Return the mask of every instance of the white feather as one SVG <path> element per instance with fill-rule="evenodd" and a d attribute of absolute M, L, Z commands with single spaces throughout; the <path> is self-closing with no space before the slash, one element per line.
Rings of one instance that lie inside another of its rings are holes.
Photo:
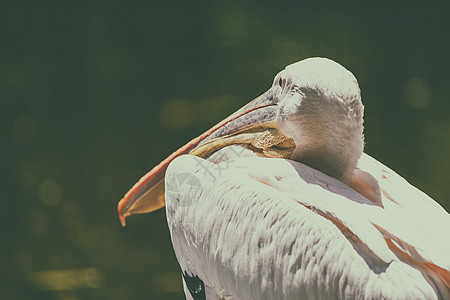
<path fill-rule="evenodd" d="M 250 157 L 227 160 L 217 164 L 189 155 L 179 157 L 169 165 L 166 175 L 166 211 L 174 249 L 181 268 L 202 278 L 208 295 L 223 299 L 444 299 L 450 296 L 447 285 L 420 264 L 425 263 L 444 269 L 448 274 L 450 266 L 450 216 L 442 207 L 391 170 L 364 153 L 357 166 L 375 178 L 381 188 L 382 206 L 377 206 L 341 182 L 303 164 L 290 160 Z M 408 261 L 398 253 L 405 252 L 412 260 Z M 393 250 L 388 241 L 400 250 Z"/>

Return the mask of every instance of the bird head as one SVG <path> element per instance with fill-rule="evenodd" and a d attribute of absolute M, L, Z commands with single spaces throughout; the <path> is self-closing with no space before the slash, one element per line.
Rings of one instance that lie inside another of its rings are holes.
<path fill-rule="evenodd" d="M 350 177 L 363 150 L 363 111 L 358 84 L 352 73 L 336 62 L 325 58 L 310 58 L 290 65 L 276 75 L 272 85 L 269 90 L 200 136 L 194 139 L 171 155 L 149 172 L 135 184 L 119 203 L 118 209 L 121 222 L 125 225 L 125 217 L 131 214 L 150 212 L 164 206 L 164 177 L 167 167 L 173 159 L 182 154 L 190 154 L 206 158 L 213 153 L 227 146 L 235 144 L 243 145 L 261 156 L 287 158 L 304 163 L 328 175 L 344 181 Z"/>
<path fill-rule="evenodd" d="M 355 167 L 364 147 L 363 136 L 363 114 L 364 108 L 361 101 L 360 90 L 356 79 L 352 73 L 336 62 L 325 58 L 309 58 L 288 66 L 275 77 L 272 87 L 273 101 L 278 105 L 277 120 L 281 133 L 294 140 L 296 147 L 290 159 L 302 162 L 331 176 L 340 179 L 350 176 Z"/>

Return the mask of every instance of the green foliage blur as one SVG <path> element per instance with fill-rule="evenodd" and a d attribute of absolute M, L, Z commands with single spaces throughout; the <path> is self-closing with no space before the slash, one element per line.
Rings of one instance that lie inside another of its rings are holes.
<path fill-rule="evenodd" d="M 365 107 L 366 152 L 391 167 L 446 208 L 450 210 L 450 147 L 449 2 L 401 2 L 361 4 L 344 1 L 331 5 L 324 1 L 180 1 L 3 1 L 1 6 L 0 75 L 1 172 L 0 207 L 1 236 L 0 299 L 183 299 L 181 277 L 171 244 L 164 211 L 130 217 L 126 228 L 120 227 L 116 209 L 117 202 L 138 179 L 173 151 L 267 89 L 276 73 L 288 64 L 312 56 L 329 57 L 347 67 L 359 80 Z"/>

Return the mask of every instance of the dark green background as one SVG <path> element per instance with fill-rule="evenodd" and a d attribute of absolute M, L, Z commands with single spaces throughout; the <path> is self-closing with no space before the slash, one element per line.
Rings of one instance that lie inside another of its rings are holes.
<path fill-rule="evenodd" d="M 286 65 L 310 56 L 324 56 L 336 60 L 353 72 L 359 81 L 365 106 L 366 151 L 398 172 L 449 210 L 450 206 L 450 141 L 449 10 L 448 1 L 391 3 L 366 5 L 343 1 L 331 6 L 322 0 L 309 5 L 304 1 L 170 1 L 150 2 L 57 1 L 3 2 L 0 8 L 1 20 L 0 61 L 1 189 L 0 218 L 1 232 L 0 299 L 182 299 L 181 278 L 172 248 L 163 209 L 151 214 L 130 217 L 126 228 L 120 227 L 116 211 L 116 203 L 138 179 L 170 153 L 268 88 L 275 74 Z M 45 270 L 56 270 L 50 278 Z M 52 290 L 56 281 L 61 290 Z"/>

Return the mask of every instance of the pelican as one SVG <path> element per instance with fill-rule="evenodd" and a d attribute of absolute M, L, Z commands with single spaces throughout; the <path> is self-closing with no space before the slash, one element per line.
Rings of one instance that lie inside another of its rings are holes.
<path fill-rule="evenodd" d="M 181 269 L 184 292 L 188 299 L 450 299 L 450 216 L 440 205 L 389 168 L 363 152 L 363 106 L 357 81 L 352 73 L 336 62 L 323 58 L 309 58 L 288 66 L 277 74 L 269 90 L 168 157 L 136 183 L 118 204 L 120 221 L 125 225 L 125 217 L 137 213 L 147 213 L 165 206 L 173 247 Z"/>

